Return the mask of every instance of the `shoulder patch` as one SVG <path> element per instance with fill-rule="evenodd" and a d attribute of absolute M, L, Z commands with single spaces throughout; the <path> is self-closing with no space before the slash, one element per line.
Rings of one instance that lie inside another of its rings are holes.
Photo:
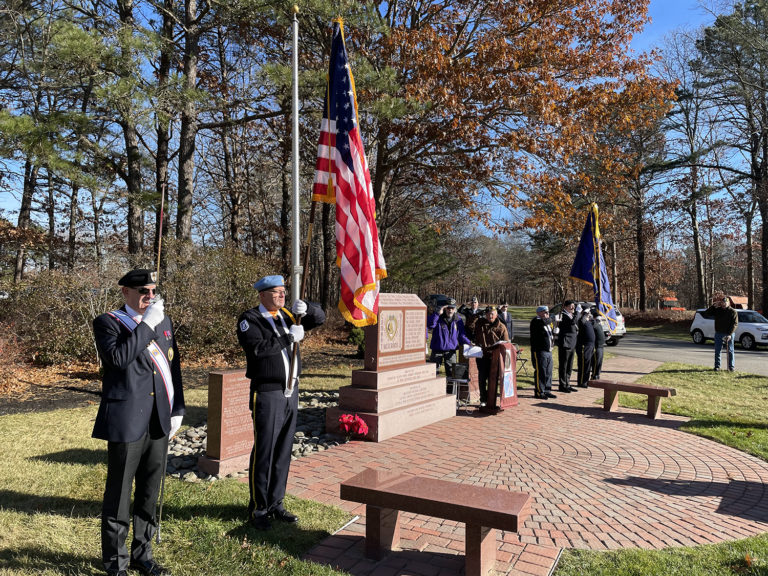
<path fill-rule="evenodd" d="M 243 332 L 247 332 L 250 326 L 247 320 L 246 321 L 245 319 L 240 322 L 239 327 L 240 331 Z"/>

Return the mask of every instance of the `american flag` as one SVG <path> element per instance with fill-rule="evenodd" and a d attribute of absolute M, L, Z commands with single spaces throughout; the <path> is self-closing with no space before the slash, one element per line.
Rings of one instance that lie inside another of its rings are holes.
<path fill-rule="evenodd" d="M 387 274 L 375 220 L 375 203 L 368 166 L 359 131 L 355 90 L 344 41 L 342 20 L 334 20 L 331 53 L 323 117 L 319 139 L 313 201 L 336 202 L 336 232 L 337 264 L 340 268 L 341 290 L 339 309 L 347 321 L 358 327 L 377 323 L 379 282 Z"/>

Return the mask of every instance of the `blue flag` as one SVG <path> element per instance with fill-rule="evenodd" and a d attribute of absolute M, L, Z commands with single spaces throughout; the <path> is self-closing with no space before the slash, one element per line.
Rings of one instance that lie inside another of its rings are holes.
<path fill-rule="evenodd" d="M 583 281 L 593 287 L 598 315 L 604 317 L 608 322 L 611 332 L 615 330 L 617 323 L 615 309 L 612 299 L 609 280 L 601 248 L 598 221 L 598 210 L 597 205 L 593 203 L 590 207 L 586 223 L 584 227 L 575 259 L 570 274 L 572 278 Z"/>

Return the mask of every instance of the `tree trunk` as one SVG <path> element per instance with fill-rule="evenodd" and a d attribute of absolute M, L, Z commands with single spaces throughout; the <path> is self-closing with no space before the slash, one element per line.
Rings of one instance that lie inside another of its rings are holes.
<path fill-rule="evenodd" d="M 196 139 L 198 128 L 197 107 L 192 94 L 196 87 L 196 81 L 199 53 L 200 29 L 197 19 L 197 0 L 185 0 L 185 28 L 184 71 L 183 87 L 185 92 L 185 98 L 181 116 L 181 124 L 179 140 L 178 210 L 177 208 L 176 238 L 184 245 L 188 245 L 191 241 L 193 199 Z"/>
<path fill-rule="evenodd" d="M 17 224 L 18 229 L 24 230 L 29 229 L 31 222 L 31 210 L 32 202 L 36 186 L 39 169 L 38 165 L 34 165 L 28 159 L 25 163 L 23 191 Z M 14 283 L 17 284 L 23 280 L 26 260 L 26 252 L 25 248 L 22 244 L 17 251 L 14 276 Z"/>
<path fill-rule="evenodd" d="M 73 271 L 76 258 L 76 232 L 77 218 L 79 207 L 79 186 L 73 182 L 71 186 L 71 195 L 69 215 L 68 240 L 67 268 Z"/>
<path fill-rule="evenodd" d="M 48 270 L 54 270 L 56 263 L 56 257 L 55 253 L 56 247 L 56 232 L 55 227 L 56 223 L 55 214 L 55 182 L 52 174 L 49 170 L 47 175 L 48 185 L 48 198 L 46 210 L 48 217 Z"/>
<path fill-rule="evenodd" d="M 158 254 L 161 244 L 161 229 L 163 238 L 168 237 L 169 227 L 169 207 L 166 203 L 162 212 L 163 198 L 168 198 L 168 184 L 170 133 L 170 128 L 172 111 L 170 105 L 160 104 L 156 116 L 156 127 L 157 149 L 155 165 L 155 189 L 158 200 L 156 207 L 153 253 Z M 173 52 L 173 41 L 175 0 L 164 0 L 163 21 L 161 36 L 163 41 L 160 53 L 158 67 L 158 88 L 163 102 L 167 102 L 165 97 L 170 76 Z M 165 261 L 161 253 L 160 264 L 163 277 L 165 270 Z"/>
<path fill-rule="evenodd" d="M 753 238 L 753 228 L 754 210 L 750 210 L 745 214 L 746 234 L 746 248 L 747 260 L 746 264 L 747 270 L 747 288 L 748 308 L 753 310 L 755 305 L 754 296 L 754 261 Z"/>
<path fill-rule="evenodd" d="M 637 252 L 638 274 L 639 298 L 639 309 L 646 312 L 647 306 L 646 284 L 645 261 L 645 247 L 644 228 L 642 202 L 637 204 L 636 211 L 636 240 Z"/>
<path fill-rule="evenodd" d="M 322 210 L 322 228 L 323 250 L 324 254 L 322 276 L 323 280 L 321 290 L 322 304 L 323 310 L 329 311 L 333 305 L 333 281 L 336 258 L 335 233 L 335 206 L 327 203 L 323 203 Z"/>

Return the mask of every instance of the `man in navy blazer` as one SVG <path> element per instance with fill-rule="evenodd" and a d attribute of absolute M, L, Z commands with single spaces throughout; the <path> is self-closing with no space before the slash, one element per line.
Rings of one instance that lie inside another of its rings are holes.
<path fill-rule="evenodd" d="M 133 269 L 119 280 L 125 305 L 117 310 L 100 315 L 93 322 L 95 341 L 103 368 L 102 396 L 93 431 L 93 437 L 108 441 L 108 462 L 101 523 L 102 556 L 107 575 L 126 576 L 129 568 L 147 576 L 168 575 L 169 571 L 153 560 L 151 541 L 157 529 L 155 512 L 169 440 L 180 427 L 185 408 L 179 357 L 170 319 L 165 316 L 163 300 L 153 302 L 156 291 L 154 272 L 144 269 Z M 130 510 L 131 490 L 134 477 L 136 482 L 133 512 L 133 538 L 130 555 L 125 543 L 131 517 Z"/>

